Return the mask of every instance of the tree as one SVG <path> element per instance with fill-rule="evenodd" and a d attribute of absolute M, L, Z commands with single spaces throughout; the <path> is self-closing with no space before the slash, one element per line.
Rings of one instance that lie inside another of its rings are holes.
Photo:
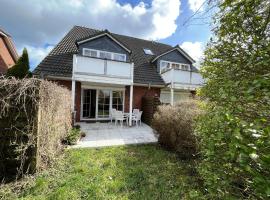
<path fill-rule="evenodd" d="M 31 76 L 31 72 L 29 70 L 29 60 L 28 53 L 26 48 L 24 48 L 23 51 L 22 55 L 18 60 L 14 66 L 7 70 L 7 76 L 12 76 L 16 78 L 23 78 Z"/>
<path fill-rule="evenodd" d="M 241 0 L 235 1 L 227 0 L 219 1 L 218 12 L 214 18 L 215 29 L 213 38 L 208 43 L 201 72 L 206 81 L 205 86 L 201 89 L 200 94 L 206 101 L 204 108 L 206 112 L 200 119 L 197 129 L 201 142 L 202 160 L 199 171 L 204 180 L 207 191 L 216 199 L 225 199 L 235 195 L 238 198 L 265 199 L 270 197 L 270 22 L 270 4 L 269 0 Z"/>

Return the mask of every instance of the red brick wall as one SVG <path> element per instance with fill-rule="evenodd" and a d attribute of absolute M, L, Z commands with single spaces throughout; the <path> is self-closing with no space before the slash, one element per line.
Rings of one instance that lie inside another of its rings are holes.
<path fill-rule="evenodd" d="M 134 86 L 133 89 L 133 108 L 140 109 L 141 111 L 141 100 L 143 96 L 156 96 L 160 97 L 160 88 L 151 88 L 139 86 Z M 81 100 L 81 84 L 80 82 L 76 82 L 75 99 L 75 110 L 77 111 L 76 114 L 76 121 L 78 121 L 80 120 Z M 128 86 L 126 86 L 125 93 L 125 112 L 128 112 L 129 110 L 129 99 L 130 87 Z M 71 81 L 58 80 L 53 82 L 59 83 L 58 84 L 68 88 L 70 91 L 71 89 Z"/>
<path fill-rule="evenodd" d="M 7 46 L 5 41 L 4 38 L 3 39 L 1 35 L 0 37 L 0 54 L 2 58 L 1 58 L 2 60 L 0 66 L 0 70 L 5 73 L 8 68 L 12 67 L 15 63 L 15 61 L 14 61 L 10 52 L 8 46 Z"/>
<path fill-rule="evenodd" d="M 134 86 L 133 89 L 133 109 L 140 109 L 141 111 L 141 100 L 143 96 L 156 96 L 160 97 L 160 88 L 151 88 L 139 86 Z M 125 112 L 128 112 L 129 110 L 129 98 L 130 88 L 131 87 L 127 86 L 125 92 Z"/>

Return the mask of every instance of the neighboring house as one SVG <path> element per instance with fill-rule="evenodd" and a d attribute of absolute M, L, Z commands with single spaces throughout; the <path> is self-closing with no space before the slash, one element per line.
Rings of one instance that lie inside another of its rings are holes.
<path fill-rule="evenodd" d="M 55 47 L 49 54 L 37 67 L 34 71 L 34 75 L 54 81 L 69 88 L 72 92 L 72 103 L 74 111 L 76 111 L 76 121 L 109 119 L 112 107 L 127 112 L 135 108 L 141 109 L 142 96 L 158 96 L 162 102 L 172 104 L 176 101 L 181 99 L 188 98 L 202 83 L 202 79 L 197 69 L 193 66 L 194 60 L 178 46 L 173 47 L 165 44 L 112 33 L 106 31 L 101 31 L 78 26 L 74 26 L 67 34 Z"/>
<path fill-rule="evenodd" d="M 18 55 L 14 44 L 10 35 L 0 29 L 0 74 L 5 74 L 7 70 L 15 64 L 18 59 Z"/>

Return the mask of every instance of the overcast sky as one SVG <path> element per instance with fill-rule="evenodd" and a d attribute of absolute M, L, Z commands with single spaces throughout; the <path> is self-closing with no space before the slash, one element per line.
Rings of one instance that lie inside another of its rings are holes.
<path fill-rule="evenodd" d="M 0 16 L 0 27 L 11 35 L 20 54 L 23 48 L 26 47 L 29 53 L 30 61 L 32 70 L 38 64 L 74 25 L 80 25 L 92 28 L 101 29 L 107 29 L 111 32 L 133 36 L 141 38 L 155 40 L 175 46 L 178 44 L 191 55 L 194 59 L 198 61 L 202 54 L 205 45 L 210 36 L 210 28 L 207 24 L 196 21 L 195 23 L 188 20 L 194 13 L 199 11 L 203 12 L 204 8 L 204 0 L 147 0 L 143 1 L 139 0 L 56 0 L 0 0 L 1 9 Z"/>

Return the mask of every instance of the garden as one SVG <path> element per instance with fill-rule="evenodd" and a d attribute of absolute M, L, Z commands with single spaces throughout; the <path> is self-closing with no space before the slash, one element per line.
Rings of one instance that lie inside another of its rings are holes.
<path fill-rule="evenodd" d="M 6 133 L 14 132 L 21 137 L 10 136 L 9 140 L 14 143 L 2 143 L 0 148 L 7 156 L 0 155 L 1 162 L 0 169 L 3 173 L 9 173 L 10 166 L 19 169 L 14 180 L 0 185 L 0 199 L 253 199 L 270 199 L 270 43 L 270 3 L 266 0 L 248 0 L 232 1 L 218 1 L 217 12 L 213 19 L 213 36 L 207 45 L 200 70 L 206 83 L 199 91 L 195 100 L 183 101 L 173 106 L 167 105 L 161 105 L 155 114 L 151 125 L 159 134 L 158 144 L 94 149 L 66 149 L 62 144 L 73 144 L 80 133 L 78 129 L 71 129 L 71 117 L 64 119 L 60 116 L 70 116 L 70 106 L 61 102 L 71 97 L 68 91 L 52 83 L 35 79 L 24 79 L 20 81 L 13 79 L 3 79 L 0 86 L 1 99 L 0 103 L 1 115 L 1 120 L 11 123 L 13 129 L 1 133 L 0 137 L 6 137 Z M 17 131 L 25 121 L 27 125 L 23 132 Z M 8 120 L 10 116 L 15 116 L 15 120 Z M 8 91 L 12 91 L 13 95 L 7 96 Z M 55 96 L 47 91 L 54 91 Z M 17 109 L 24 110 L 19 113 Z M 57 105 L 62 105 L 59 110 Z M 8 106 L 12 104 L 17 107 Z"/>

